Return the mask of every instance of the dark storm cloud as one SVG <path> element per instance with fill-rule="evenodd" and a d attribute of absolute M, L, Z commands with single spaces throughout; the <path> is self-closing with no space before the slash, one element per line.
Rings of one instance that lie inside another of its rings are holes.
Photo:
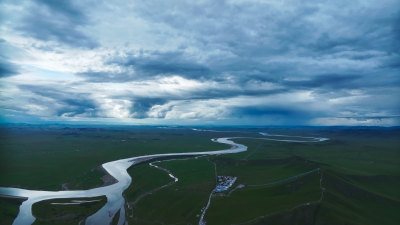
<path fill-rule="evenodd" d="M 89 70 L 89 71 L 78 73 L 75 74 L 86 79 L 87 82 L 114 82 L 121 83 L 136 80 L 135 76 L 132 71 L 120 72 L 112 72 L 106 71 L 108 72 L 100 71 L 98 72 Z"/>
<path fill-rule="evenodd" d="M 355 10 L 361 7 L 358 3 L 341 1 L 337 3 L 315 4 L 311 1 L 304 4 L 289 1 L 292 5 L 285 7 L 277 7 L 271 4 L 259 2 L 249 2 L 231 3 L 223 1 L 207 1 L 195 4 L 180 2 L 148 1 L 137 3 L 135 12 L 150 21 L 154 21 L 178 31 L 184 36 L 195 37 L 195 47 L 208 51 L 219 50 L 219 54 L 202 57 L 184 50 L 168 51 L 147 51 L 138 54 L 128 53 L 121 57 L 111 57 L 106 64 L 114 64 L 124 68 L 124 72 L 114 73 L 89 71 L 80 75 L 93 82 L 124 82 L 133 80 L 148 79 L 155 76 L 166 76 L 174 74 L 190 79 L 211 80 L 223 82 L 227 79 L 240 85 L 251 80 L 268 81 L 284 86 L 287 90 L 323 88 L 329 89 L 338 88 L 353 89 L 369 85 L 361 81 L 365 76 L 369 83 L 370 68 L 361 70 L 363 64 L 368 65 L 395 66 L 399 55 L 395 50 L 399 45 L 396 40 L 398 15 L 385 14 L 386 6 L 378 10 L 374 8 L 365 8 L 359 11 Z M 375 82 L 384 83 L 388 71 L 381 71 L 385 75 L 375 76 Z M 284 79 L 288 77 L 295 77 L 306 81 L 289 82 Z M 393 3 L 392 7 L 399 7 L 399 4 Z M 248 95 L 252 94 L 253 90 L 248 90 Z M 340 10 L 343 6 L 347 10 Z M 352 64 L 346 65 L 349 60 Z"/>
<path fill-rule="evenodd" d="M 191 79 L 200 79 L 211 76 L 211 71 L 207 66 L 200 63 L 193 59 L 193 56 L 188 55 L 181 51 L 169 51 L 165 52 L 155 51 L 149 51 L 134 53 L 127 53 L 127 55 L 122 57 L 118 56 L 115 56 L 107 60 L 106 64 L 119 66 L 124 68 L 124 72 L 99 72 L 89 71 L 76 74 L 85 78 L 89 81 L 94 82 L 123 82 L 135 80 L 145 80 L 157 76 L 181 75 L 182 76 Z"/>
<path fill-rule="evenodd" d="M 148 113 L 151 107 L 152 107 L 155 105 L 161 105 L 167 102 L 165 101 L 167 100 L 160 98 L 137 98 L 133 100 L 133 104 L 131 109 L 130 109 L 132 117 L 135 118 L 140 119 L 147 118 L 149 117 Z M 157 116 L 159 117 L 164 117 L 165 115 L 166 114 L 162 115 Z"/>
<path fill-rule="evenodd" d="M 137 118 L 146 118 L 148 111 L 154 104 L 163 104 L 172 100 L 192 100 L 224 99 L 241 96 L 263 97 L 283 93 L 293 93 L 297 91 L 310 91 L 316 96 L 334 92 L 336 98 L 351 97 L 354 90 L 371 95 L 388 88 L 399 87 L 398 71 L 399 48 L 398 35 L 398 14 L 384 13 L 391 7 L 400 7 L 399 2 L 377 8 L 371 7 L 362 8 L 361 3 L 341 1 L 334 3 L 327 1 L 323 4 L 316 4 L 312 1 L 303 4 L 288 1 L 286 7 L 277 7 L 272 4 L 259 2 L 251 2 L 229 3 L 225 1 L 207 1 L 196 3 L 157 1 L 136 2 L 136 12 L 147 20 L 158 23 L 175 30 L 185 37 L 194 38 L 195 47 L 205 52 L 217 50 L 218 54 L 203 55 L 199 53 L 194 54 L 184 48 L 178 50 L 129 52 L 121 56 L 112 57 L 105 63 L 123 68 L 123 72 L 117 73 L 89 72 L 80 74 L 89 81 L 102 82 L 122 82 L 143 80 L 166 76 L 178 75 L 187 79 L 218 82 L 217 86 L 204 89 L 194 89 L 182 96 L 167 95 L 156 100 L 149 99 L 134 101 L 132 115 Z M 306 110 L 297 105 L 289 106 L 255 106 L 230 108 L 233 117 L 268 117 L 285 118 L 290 124 L 297 120 L 306 121 L 319 116 L 334 116 L 338 111 L 321 112 L 310 109 Z M 377 98 L 370 98 L 370 112 L 379 111 L 384 108 Z M 264 88 L 255 88 L 253 84 L 261 84 L 267 82 L 278 87 L 272 89 Z M 358 106 L 343 106 L 343 110 L 354 111 Z M 361 102 L 356 105 L 366 107 L 366 103 Z M 393 109 L 385 113 L 394 113 Z"/>
<path fill-rule="evenodd" d="M 314 4 L 321 1 L 307 1 L 307 3 L 299 3 L 295 1 L 285 1 L 285 6 L 277 7 L 267 2 L 243 2 L 231 4 L 226 1 L 207 1 L 197 4 L 173 2 L 172 7 L 176 10 L 165 10 L 166 4 L 171 4 L 156 0 L 143 2 L 138 4 L 138 12 L 148 19 L 162 23 L 173 28 L 178 28 L 199 39 L 209 48 L 215 47 L 238 56 L 222 62 L 225 66 L 221 71 L 229 71 L 239 63 L 237 67 L 248 72 L 255 68 L 268 69 L 269 64 L 262 67 L 263 62 L 270 57 L 285 56 L 289 59 L 294 56 L 307 57 L 319 57 L 330 54 L 334 58 L 342 58 L 331 54 L 339 52 L 356 51 L 359 58 L 371 56 L 369 50 L 377 50 L 395 54 L 399 45 L 398 38 L 398 23 L 399 14 L 386 13 L 387 9 L 400 8 L 399 3 L 385 4 L 379 7 L 364 8 L 356 11 L 362 7 L 359 3 L 344 1 L 333 2 L 327 1 L 323 4 Z M 302 66 L 302 62 L 294 66 Z M 288 66 L 283 64 L 282 68 Z M 221 58 L 216 61 L 221 62 Z"/>
<path fill-rule="evenodd" d="M 30 104 L 45 106 L 49 108 L 48 112 L 52 112 L 52 116 L 57 116 L 72 117 L 76 116 L 93 117 L 97 117 L 99 113 L 98 108 L 98 104 L 86 93 L 75 93 L 62 90 L 61 86 L 59 87 L 50 88 L 46 86 L 36 85 L 20 85 L 19 88 L 35 94 L 29 97 Z M 129 109 L 131 118 L 141 119 L 149 117 L 148 113 L 151 108 L 156 105 L 164 105 L 168 100 L 161 98 L 153 98 L 135 97 L 130 100 L 133 106 Z M 167 107 L 164 111 L 161 111 L 154 117 L 161 118 L 165 117 L 165 113 L 171 109 Z M 18 107 L 13 109 L 20 112 L 22 107 Z M 118 99 L 128 99 L 120 96 Z"/>
<path fill-rule="evenodd" d="M 0 38 L 0 78 L 5 77 L 7 77 L 19 74 L 20 67 L 15 64 L 9 61 L 9 54 L 10 48 L 8 43 L 4 40 Z"/>
<path fill-rule="evenodd" d="M 230 108 L 230 112 L 232 117 L 241 118 L 267 118 L 271 121 L 275 120 L 278 124 L 283 121 L 286 124 L 296 124 L 300 125 L 305 124 L 311 119 L 318 115 L 321 116 L 321 112 L 311 112 L 308 110 L 297 107 L 290 107 L 283 105 L 275 105 L 271 106 L 255 106 L 245 107 L 239 106 Z"/>
<path fill-rule="evenodd" d="M 209 69 L 205 66 L 198 63 L 194 60 L 191 60 L 189 55 L 184 55 L 183 52 L 177 51 L 175 52 L 151 52 L 148 56 L 144 55 L 136 56 L 129 57 L 126 61 L 122 63 L 123 66 L 132 67 L 141 75 L 145 75 L 152 76 L 162 74 L 180 74 L 187 77 L 194 78 L 200 78 L 209 75 Z"/>
<path fill-rule="evenodd" d="M 242 1 L 234 3 L 227 1 L 203 1 L 196 4 L 189 2 L 167 2 L 160 0 L 137 2 L 137 10 L 143 17 L 184 31 L 194 36 L 209 46 L 216 46 L 236 53 L 242 56 L 259 56 L 274 55 L 295 50 L 302 51 L 330 52 L 353 49 L 374 48 L 380 49 L 385 48 L 392 51 L 394 46 L 398 46 L 395 40 L 398 15 L 392 15 L 385 12 L 393 7 L 398 8 L 400 4 L 393 2 L 372 8 L 364 7 L 359 2 L 337 1 L 309 1 L 302 3 L 295 1 L 284 1 L 282 5 L 275 5 L 273 1 Z M 171 7 L 175 10 L 164 10 Z"/>
<path fill-rule="evenodd" d="M 2 57 L 0 55 L 0 78 L 5 77 L 16 75 L 19 73 L 18 70 L 18 66 L 8 61 Z"/>
<path fill-rule="evenodd" d="M 183 96 L 179 99 L 189 100 L 190 99 L 198 100 L 213 99 L 221 99 L 234 97 L 241 96 L 255 96 L 253 97 L 261 96 L 265 96 L 277 94 L 286 92 L 290 91 L 285 88 L 279 88 L 271 90 L 264 89 L 260 89 L 256 90 L 244 88 L 238 89 L 232 89 L 221 87 L 217 87 L 213 89 L 212 88 L 204 90 L 197 90 L 199 91 L 194 90 L 189 93 L 191 94 L 187 96 Z"/>
<path fill-rule="evenodd" d="M 371 119 L 375 120 L 392 119 L 396 119 L 400 118 L 400 115 L 391 115 L 387 116 L 360 116 L 344 117 L 337 117 L 339 118 L 354 119 L 358 120 L 363 121 Z"/>
<path fill-rule="evenodd" d="M 291 124 L 301 121 L 305 123 L 319 117 L 331 117 L 346 119 L 356 118 L 382 120 L 391 118 L 398 113 L 400 95 L 399 91 L 400 81 L 400 29 L 400 1 L 384 0 L 378 3 L 373 1 L 315 0 L 300 2 L 294 0 L 276 1 L 175 1 L 156 0 L 136 1 L 132 5 L 122 1 L 117 4 L 100 4 L 99 23 L 91 31 L 98 29 L 99 33 L 86 33 L 84 29 L 97 21 L 90 21 L 86 13 L 90 9 L 86 1 L 43 1 L 30 2 L 18 29 L 27 36 L 46 41 L 50 40 L 72 47 L 83 47 L 92 48 L 98 45 L 95 40 L 104 45 L 99 48 L 102 61 L 75 70 L 77 75 L 84 79 L 82 86 L 89 87 L 88 83 L 103 83 L 94 85 L 110 85 L 127 89 L 115 96 L 112 92 L 104 94 L 106 100 L 124 100 L 115 104 L 122 107 L 130 107 L 128 115 L 134 118 L 165 117 L 166 112 L 177 109 L 171 103 L 178 102 L 203 102 L 216 99 L 227 102 L 232 98 L 248 97 L 250 106 L 227 104 L 226 113 L 235 118 L 255 117 L 273 117 Z M 25 87 L 39 96 L 55 99 L 64 106 L 57 109 L 57 115 L 78 115 L 90 112 L 96 113 L 98 107 L 93 100 L 65 89 L 37 88 Z M 181 85 L 187 83 L 197 83 L 190 89 L 160 91 L 155 94 L 150 90 L 141 90 L 135 93 L 135 88 L 157 88 L 165 78 L 173 76 L 185 78 Z M 279 105 L 268 103 L 262 106 L 258 101 L 252 105 L 251 100 L 279 98 L 283 96 L 282 101 L 295 102 Z M 17 72 L 11 63 L 4 61 L 0 66 L 10 75 Z M 109 11 L 122 13 L 110 15 Z M 160 110 L 154 113 L 153 106 Z M 307 104 L 320 107 L 306 107 Z M 123 24 L 114 23 L 110 18 Z M 77 90 L 82 93 L 87 90 Z"/>
<path fill-rule="evenodd" d="M 361 78 L 363 78 L 363 76 L 357 75 L 350 75 L 332 74 L 328 74 L 326 75 L 320 75 L 308 80 L 292 81 L 285 81 L 281 83 L 291 89 L 294 88 L 323 88 L 326 90 L 330 90 L 335 89 L 335 90 L 351 88 L 349 89 L 358 88 L 360 87 L 354 83 Z"/>
<path fill-rule="evenodd" d="M 305 115 L 306 113 L 301 111 L 297 109 L 285 107 L 284 106 L 280 107 L 276 106 L 273 107 L 269 106 L 263 107 L 265 106 L 253 106 L 249 107 L 236 107 L 232 110 L 232 114 L 234 115 L 249 116 L 274 116 L 279 115 L 283 117 L 285 117 L 290 116 L 288 117 L 297 116 L 303 114 Z"/>
<path fill-rule="evenodd" d="M 83 9 L 72 1 L 41 0 L 30 2 L 30 7 L 26 9 L 26 13 L 23 17 L 21 23 L 17 28 L 26 35 L 44 41 L 53 41 L 75 47 L 95 48 L 98 45 L 95 40 L 83 32 L 84 26 L 88 24 L 88 19 L 82 10 Z"/>
<path fill-rule="evenodd" d="M 71 117 L 78 116 L 83 114 L 87 117 L 95 117 L 97 112 L 97 104 L 89 97 L 87 93 L 75 93 L 57 89 L 58 88 L 51 88 L 46 86 L 34 85 L 20 85 L 19 88 L 30 92 L 36 94 L 31 96 L 29 100 L 31 104 L 36 104 L 44 106 L 49 108 L 48 111 L 55 114 L 50 116 L 62 116 Z"/>

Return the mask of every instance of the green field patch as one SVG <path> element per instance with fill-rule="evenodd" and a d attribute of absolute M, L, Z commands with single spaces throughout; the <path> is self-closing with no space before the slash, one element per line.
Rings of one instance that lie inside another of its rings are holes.
<path fill-rule="evenodd" d="M 34 223 L 36 225 L 65 224 L 77 224 L 81 221 L 83 221 L 89 216 L 93 214 L 101 208 L 106 202 L 106 198 L 104 195 L 103 197 L 87 198 L 61 199 L 55 199 L 42 201 L 34 204 L 32 208 L 32 212 L 36 219 Z M 79 204 L 75 201 L 89 201 L 87 202 L 83 202 Z"/>
<path fill-rule="evenodd" d="M 326 168 L 349 174 L 374 176 L 379 175 L 400 176 L 400 142 L 396 133 L 386 133 L 382 134 L 377 131 L 362 132 L 353 134 L 349 131 L 343 132 L 338 132 L 331 136 L 324 136 L 331 139 L 325 142 L 309 143 L 289 143 L 273 141 L 250 139 L 236 139 L 237 143 L 242 143 L 249 146 L 248 152 L 226 156 L 230 158 L 251 160 L 254 159 L 275 159 L 286 158 L 296 156 L 322 164 Z M 322 134 L 315 136 L 323 136 Z"/>
<path fill-rule="evenodd" d="M 262 225 L 266 224 L 281 225 L 308 225 L 315 224 L 315 214 L 318 212 L 320 205 L 316 203 L 314 204 L 306 205 L 301 205 L 292 209 L 288 210 L 283 210 L 279 212 L 271 214 L 267 216 L 261 217 L 243 224 L 250 225 Z M 328 224 L 335 224 L 333 223 L 325 223 Z"/>
<path fill-rule="evenodd" d="M 130 186 L 124 193 L 125 199 L 126 197 L 127 202 L 132 202 L 136 200 L 140 196 L 145 193 L 168 183 L 172 181 L 172 180 L 167 173 L 159 169 L 149 166 L 147 162 L 142 164 L 136 165 L 127 170 L 132 178 L 132 182 Z"/>
<path fill-rule="evenodd" d="M 325 173 L 323 185 L 326 189 L 326 195 L 316 216 L 318 224 L 330 221 L 336 221 L 336 224 L 362 224 L 366 225 L 381 224 L 397 224 L 400 219 L 398 212 L 400 208 L 400 202 L 373 193 L 359 186 L 354 185 L 342 177 L 345 175 L 334 173 L 333 171 Z"/>
<path fill-rule="evenodd" d="M 320 175 L 316 173 L 312 173 L 297 180 L 286 183 L 268 187 L 256 188 L 252 188 L 246 187 L 238 190 L 233 193 L 229 197 L 225 196 L 216 196 L 212 198 L 211 205 L 206 214 L 206 222 L 209 224 L 232 224 L 241 223 L 252 220 L 259 217 L 275 213 L 283 210 L 287 210 L 302 204 L 318 201 L 321 195 L 321 190 L 319 184 Z"/>
<path fill-rule="evenodd" d="M 131 219 L 133 223 L 142 224 L 155 224 L 159 223 L 168 224 L 198 224 L 200 211 L 207 203 L 209 194 L 215 186 L 215 176 L 213 163 L 209 162 L 206 158 L 202 157 L 197 159 L 193 158 L 182 160 L 174 160 L 157 163 L 158 166 L 168 169 L 180 180 L 168 187 L 146 197 L 139 202 L 134 209 L 133 218 Z"/>
<path fill-rule="evenodd" d="M 292 157 L 284 159 L 270 159 L 248 160 L 237 160 L 229 158 L 225 158 L 224 156 L 213 157 L 213 161 L 217 164 L 217 171 L 218 175 L 229 176 L 233 176 L 238 177 L 237 183 L 248 185 L 255 185 L 268 183 L 273 182 L 300 174 L 310 171 L 319 167 L 319 165 L 315 163 L 308 161 L 298 157 Z"/>
<path fill-rule="evenodd" d="M 101 166 L 99 166 L 89 170 L 78 176 L 72 180 L 63 184 L 64 189 L 73 190 L 83 190 L 90 189 L 90 188 L 103 186 L 104 184 L 108 185 L 116 181 L 111 176 L 106 174 L 105 170 L 103 170 Z M 104 182 L 103 177 L 108 177 L 107 182 Z"/>
<path fill-rule="evenodd" d="M 353 184 L 357 186 L 359 186 L 371 192 L 385 197 L 393 200 L 400 201 L 400 177 L 396 176 L 395 176 L 376 175 L 378 176 L 347 176 L 347 180 L 348 180 Z"/>
<path fill-rule="evenodd" d="M 320 143 L 319 145 L 303 146 L 300 145 L 297 150 L 299 156 L 315 161 L 329 165 L 330 168 L 342 173 L 358 175 L 365 175 L 372 176 L 379 175 L 400 176 L 400 144 L 397 137 L 393 136 L 375 137 L 351 135 L 353 136 L 341 136 L 324 143 Z"/>
<path fill-rule="evenodd" d="M 275 159 L 286 158 L 299 155 L 302 153 L 301 149 L 320 149 L 330 141 L 324 142 L 297 143 L 289 142 L 285 142 L 260 139 L 243 138 L 239 138 L 234 141 L 248 146 L 248 151 L 237 154 L 226 155 L 226 157 L 237 159 L 249 160 L 256 159 Z M 317 154 L 319 152 L 314 152 Z"/>
<path fill-rule="evenodd" d="M 25 199 L 14 198 L 4 197 L 0 196 L 0 224 L 8 225 L 9 224 L 11 225 L 18 214 L 19 210 L 19 206 L 21 205 L 24 200 Z"/>
<path fill-rule="evenodd" d="M 160 153 L 166 153 L 196 151 L 207 151 L 225 149 L 227 145 L 213 142 L 209 140 L 219 134 L 204 132 L 197 132 L 186 129 L 166 129 L 125 127 L 113 128 L 78 128 L 58 127 L 54 128 L 48 127 L 12 127 L 10 128 L 1 128 L 0 143 L 0 155 L 2 159 L 0 166 L 0 186 L 47 190 L 61 190 L 64 183 L 72 183 L 71 188 L 85 189 L 100 186 L 104 182 L 100 179 L 102 175 L 95 171 L 91 173 L 95 168 L 106 162 L 136 156 Z M 88 183 L 82 181 L 87 179 Z"/>
<path fill-rule="evenodd" d="M 397 224 L 400 218 L 397 211 L 400 207 L 400 202 L 395 200 L 390 199 L 382 195 L 373 193 L 366 189 L 364 183 L 362 186 L 354 185 L 350 175 L 341 174 L 334 171 L 326 171 L 323 175 L 323 180 L 322 185 L 325 189 L 323 200 L 319 203 L 308 206 L 304 205 L 290 210 L 283 210 L 277 213 L 257 219 L 246 224 L 261 224 L 290 225 L 295 224 L 299 225 L 320 224 L 338 224 L 361 225 L 386 224 L 391 225 Z M 367 177 L 366 180 L 371 180 L 371 177 Z M 378 180 L 387 179 L 379 177 Z"/>

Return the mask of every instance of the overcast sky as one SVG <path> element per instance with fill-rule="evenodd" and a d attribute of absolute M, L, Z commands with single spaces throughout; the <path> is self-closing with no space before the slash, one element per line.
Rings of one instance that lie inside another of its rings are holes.
<path fill-rule="evenodd" d="M 64 121 L 135 124 L 174 124 L 321 125 L 378 125 L 385 126 L 400 125 L 400 0 L 338 0 L 322 1 L 275 0 L 185 1 L 161 0 L 122 0 L 104 1 L 86 0 L 68 1 L 46 0 L 25 1 L 3 0 L 0 4 L 0 108 L 1 122 L 41 122 Z"/>

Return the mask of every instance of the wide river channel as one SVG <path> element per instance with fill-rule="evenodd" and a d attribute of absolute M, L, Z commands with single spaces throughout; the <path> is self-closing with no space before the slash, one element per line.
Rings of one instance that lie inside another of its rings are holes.
<path fill-rule="evenodd" d="M 120 211 L 118 225 L 125 225 L 125 199 L 122 194 L 130 185 L 132 180 L 126 169 L 136 164 L 158 158 L 177 156 L 188 156 L 211 155 L 225 154 L 242 152 L 247 150 L 247 146 L 236 143 L 231 140 L 242 137 L 225 137 L 212 139 L 212 141 L 225 144 L 230 145 L 230 149 L 202 152 L 171 153 L 140 156 L 113 161 L 102 164 L 103 168 L 118 181 L 112 185 L 85 190 L 50 191 L 44 191 L 30 190 L 18 188 L 0 187 L 0 195 L 13 197 L 26 198 L 19 208 L 19 213 L 13 223 L 13 225 L 26 225 L 31 224 L 36 220 L 32 213 L 32 205 L 43 200 L 56 199 L 82 198 L 106 196 L 107 200 L 106 204 L 98 211 L 86 219 L 85 224 L 89 225 L 110 224 L 115 215 Z M 264 138 L 259 138 L 273 141 L 296 142 L 318 142 L 328 140 L 325 138 L 303 137 L 306 140 L 293 140 L 287 139 L 283 140 Z M 259 134 L 266 136 L 278 136 L 264 133 Z M 294 137 L 292 136 L 284 136 L 287 137 Z"/>

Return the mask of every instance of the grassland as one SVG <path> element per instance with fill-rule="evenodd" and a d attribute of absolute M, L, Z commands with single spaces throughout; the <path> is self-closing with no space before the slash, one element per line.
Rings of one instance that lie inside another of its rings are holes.
<path fill-rule="evenodd" d="M 19 206 L 22 204 L 23 200 L 24 199 L 10 198 L 0 197 L 0 224 L 12 224 L 13 221 L 17 215 L 19 211 Z"/>
<path fill-rule="evenodd" d="M 220 132 L 198 132 L 184 128 L 168 129 L 146 128 L 51 128 L 47 127 L 21 128 L 16 127 L 3 129 L 0 141 L 2 161 L 0 177 L 0 185 L 59 190 L 64 183 L 69 188 L 85 188 L 103 185 L 101 178 L 104 174 L 97 166 L 105 162 L 121 158 L 154 153 L 205 151 L 225 148 L 226 146 L 211 142 L 210 138 L 231 136 L 262 137 L 258 132 L 262 132 L 305 136 L 328 137 L 329 141 L 317 143 L 289 143 L 247 138 L 234 140 L 249 146 L 248 151 L 242 153 L 158 162 L 157 165 L 170 171 L 180 180 L 161 189 L 156 188 L 171 183 L 172 179 L 163 171 L 149 166 L 146 162 L 133 167 L 128 170 L 133 179 L 132 185 L 124 193 L 127 202 L 133 202 L 145 193 L 151 192 L 126 211 L 129 224 L 197 224 L 202 208 L 206 205 L 210 192 L 215 186 L 215 175 L 226 175 L 239 177 L 236 184 L 243 184 L 244 188 L 237 189 L 231 193 L 213 195 L 210 206 L 205 217 L 207 224 L 311 224 L 363 224 L 367 225 L 380 224 L 397 224 L 400 220 L 398 212 L 400 208 L 400 129 L 330 128 L 273 128 L 253 129 L 247 128 L 235 129 L 231 128 L 219 129 Z M 9 224 L 21 201 L 0 199 L 1 223 Z M 291 180 L 285 179 L 317 169 L 321 170 Z M 50 212 L 49 204 L 44 204 L 41 212 Z M 87 208 L 86 215 L 98 206 L 93 205 Z M 253 187 L 261 184 L 272 184 L 267 186 Z"/>
<path fill-rule="evenodd" d="M 229 175 L 238 177 L 237 184 L 244 184 L 245 188 L 238 189 L 230 194 L 215 195 L 212 199 L 211 205 L 206 214 L 206 221 L 210 224 L 397 224 L 400 219 L 396 212 L 400 209 L 399 201 L 400 159 L 398 131 L 372 130 L 307 130 L 303 131 L 290 130 L 292 135 L 304 135 L 330 137 L 330 141 L 318 143 L 290 143 L 267 141 L 259 139 L 236 139 L 235 141 L 249 146 L 249 150 L 243 153 L 208 157 L 211 162 L 215 163 L 218 175 Z M 151 212 L 136 213 L 136 224 L 157 224 L 161 222 L 168 224 L 197 224 L 199 219 L 198 214 L 202 211 L 197 208 L 197 216 L 193 213 L 188 217 L 182 216 L 181 212 L 185 207 L 173 204 L 154 207 L 161 202 L 169 202 L 173 201 L 170 191 L 177 187 L 178 183 L 165 190 L 141 201 L 150 202 L 138 207 L 145 209 L 153 205 Z M 320 167 L 319 172 L 312 173 L 294 180 L 265 187 L 249 187 L 253 185 L 273 183 L 277 181 L 301 174 Z M 191 205 L 201 204 L 205 205 L 208 197 L 204 192 L 202 199 L 191 199 Z M 177 176 L 183 182 L 187 179 L 191 180 L 198 175 L 182 174 Z M 187 186 L 201 187 L 206 181 L 194 179 L 193 183 Z M 194 163 L 189 160 L 179 162 L 181 167 L 190 168 Z M 181 192 L 175 199 L 188 198 L 191 194 Z M 178 170 L 176 166 L 170 165 L 169 169 L 175 174 Z M 212 166 L 207 167 L 202 170 L 211 170 Z M 162 214 L 167 207 L 168 214 Z M 209 176 L 209 181 L 216 178 Z M 134 167 L 131 173 L 135 173 Z"/>
<path fill-rule="evenodd" d="M 32 212 L 36 219 L 33 225 L 46 225 L 59 224 L 61 225 L 78 224 L 83 221 L 89 216 L 93 214 L 103 206 L 106 202 L 106 198 L 104 197 L 89 198 L 69 199 L 57 199 L 47 200 L 34 204 L 32 208 Z M 67 204 L 72 203 L 77 200 L 80 201 L 89 201 L 84 203 L 78 204 Z"/>
<path fill-rule="evenodd" d="M 0 154 L 1 158 L 0 171 L 0 186 L 10 186 L 49 190 L 61 190 L 62 184 L 67 183 L 70 189 L 86 189 L 104 184 L 100 177 L 104 174 L 95 169 L 103 163 L 114 160 L 141 155 L 162 153 L 217 150 L 226 146 L 209 141 L 215 135 L 207 133 L 200 133 L 192 131 L 172 130 L 148 128 L 133 128 L 129 129 L 124 127 L 103 129 L 103 128 L 26 127 L 13 127 L 1 130 L 0 143 Z"/>
<path fill-rule="evenodd" d="M 144 224 L 164 223 L 171 224 L 198 224 L 198 215 L 208 200 L 208 196 L 215 184 L 214 164 L 204 158 L 192 159 L 168 161 L 158 163 L 157 165 L 172 171 L 175 176 L 179 177 L 179 181 L 173 185 L 152 194 L 138 202 L 133 209 L 133 223 Z M 163 201 L 158 200 L 163 199 Z"/>

